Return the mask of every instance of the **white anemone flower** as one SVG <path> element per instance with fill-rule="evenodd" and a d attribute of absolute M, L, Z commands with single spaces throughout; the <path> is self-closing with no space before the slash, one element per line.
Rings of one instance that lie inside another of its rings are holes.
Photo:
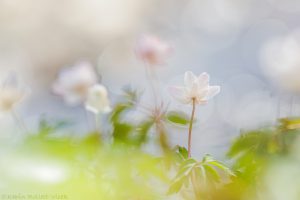
<path fill-rule="evenodd" d="M 169 88 L 171 94 L 175 99 L 184 104 L 191 104 L 192 106 L 192 111 L 190 120 L 189 124 L 188 139 L 188 155 L 189 159 L 191 157 L 192 135 L 192 131 L 195 113 L 197 104 L 204 104 L 210 99 L 220 92 L 220 86 L 210 86 L 209 83 L 209 75 L 205 72 L 201 74 L 197 77 L 193 72 L 189 71 L 186 71 L 184 77 L 184 86 L 173 86 Z"/>
<path fill-rule="evenodd" d="M 184 86 L 173 86 L 169 88 L 171 94 L 175 99 L 184 104 L 192 104 L 193 102 L 196 104 L 205 104 L 210 99 L 220 92 L 220 86 L 210 86 L 209 83 L 209 75 L 205 72 L 201 74 L 197 77 L 193 72 L 189 71 L 186 71 L 184 77 Z"/>
<path fill-rule="evenodd" d="M 161 65 L 165 63 L 166 58 L 170 55 L 171 52 L 171 48 L 168 44 L 157 37 L 150 35 L 143 35 L 139 40 L 136 47 L 136 53 L 139 59 L 143 60 L 145 62 L 150 65 Z"/>
<path fill-rule="evenodd" d="M 85 108 L 89 111 L 93 112 L 95 114 L 103 113 L 107 113 L 111 111 L 110 102 L 108 96 L 107 90 L 104 86 L 100 84 L 97 84 L 93 86 L 88 90 L 88 94 L 87 99 L 85 103 Z"/>
<path fill-rule="evenodd" d="M 0 90 L 0 111 L 6 112 L 10 112 L 13 111 L 14 107 L 21 102 L 24 98 L 29 92 L 29 90 L 27 87 L 20 85 L 15 75 L 16 74 L 12 74 L 3 82 L 1 87 Z"/>
<path fill-rule="evenodd" d="M 52 87 L 54 93 L 59 95 L 63 97 L 64 101 L 69 105 L 77 105 L 84 102 L 85 101 L 87 96 L 88 90 L 91 86 L 97 83 L 98 79 L 97 75 L 94 69 L 90 63 L 86 62 L 81 62 L 71 67 L 63 69 L 59 74 L 57 79 L 54 83 Z"/>

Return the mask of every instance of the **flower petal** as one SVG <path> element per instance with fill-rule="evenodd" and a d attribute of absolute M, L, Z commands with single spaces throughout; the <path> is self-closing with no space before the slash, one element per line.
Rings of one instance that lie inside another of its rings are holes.
<path fill-rule="evenodd" d="M 198 83 L 200 87 L 204 87 L 208 86 L 209 82 L 209 74 L 205 72 L 203 73 L 198 76 Z"/>
<path fill-rule="evenodd" d="M 188 72 L 185 72 L 184 79 L 184 83 L 186 87 L 193 87 L 193 85 L 197 82 L 197 78 L 194 74 L 194 73 L 190 71 L 186 71 Z"/>
<path fill-rule="evenodd" d="M 27 86 L 21 85 L 15 73 L 10 73 L 7 78 L 1 83 L 0 88 L 0 110 L 3 111 L 11 111 L 15 105 L 19 103 L 30 93 L 30 89 Z"/>
<path fill-rule="evenodd" d="M 66 104 L 70 106 L 76 106 L 80 104 L 81 104 L 81 103 L 83 100 L 81 96 L 70 92 L 65 93 L 63 94 L 63 98 Z"/>
<path fill-rule="evenodd" d="M 52 86 L 52 91 L 56 94 L 62 96 L 66 103 L 71 106 L 80 104 L 85 100 L 89 87 L 90 87 L 97 83 L 98 79 L 97 75 L 92 65 L 88 62 L 82 61 L 70 67 L 64 68 L 60 71 L 56 80 Z"/>
<path fill-rule="evenodd" d="M 85 105 L 86 109 L 90 111 L 96 113 L 94 114 L 101 113 L 107 113 L 111 111 L 110 104 L 106 88 L 102 85 L 98 84 L 96 84 L 89 89 L 87 100 L 86 99 Z"/>
<path fill-rule="evenodd" d="M 206 97 L 206 100 L 208 100 L 215 96 L 216 95 L 220 92 L 220 86 L 210 86 Z"/>
<path fill-rule="evenodd" d="M 149 35 L 145 35 L 141 37 L 136 46 L 136 53 L 139 58 L 144 61 L 151 65 L 159 65 L 164 64 L 164 62 L 169 55 L 171 51 L 171 47 L 166 43 L 159 38 Z"/>
<path fill-rule="evenodd" d="M 189 103 L 190 101 L 187 96 L 186 92 L 186 88 L 184 87 L 176 86 L 172 86 L 168 88 L 169 91 L 172 96 L 173 97 L 178 101 L 185 104 Z"/>

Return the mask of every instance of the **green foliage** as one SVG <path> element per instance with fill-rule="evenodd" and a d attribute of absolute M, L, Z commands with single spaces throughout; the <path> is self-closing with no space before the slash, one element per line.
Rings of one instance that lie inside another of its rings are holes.
<path fill-rule="evenodd" d="M 109 116 L 107 129 L 102 128 L 80 137 L 65 129 L 73 124 L 67 121 L 50 120 L 43 117 L 39 124 L 37 131 L 25 136 L 23 141 L 17 145 L 1 147 L 2 153 L 0 159 L 0 177 L 5 186 L 0 188 L 0 192 L 20 193 L 34 191 L 41 193 L 59 193 L 66 194 L 69 199 L 79 200 L 84 199 L 146 199 L 153 200 L 170 198 L 174 195 L 183 199 L 234 200 L 260 199 L 266 185 L 264 178 L 273 166 L 282 162 L 284 166 L 298 166 L 297 157 L 290 156 L 295 149 L 294 145 L 300 133 L 300 120 L 296 118 L 292 119 L 281 119 L 277 125 L 270 127 L 244 132 L 234 140 L 227 153 L 228 158 L 232 161 L 232 168 L 208 155 L 199 161 L 193 158 L 189 158 L 187 148 L 177 145 L 172 149 L 168 141 L 166 121 L 179 126 L 187 126 L 190 122 L 188 116 L 182 112 L 170 111 L 161 107 L 151 110 L 137 121 L 128 119 L 129 113 L 135 110 L 139 97 L 139 93 L 127 88 L 113 108 L 112 112 Z M 154 156 L 143 151 L 143 147 L 149 142 L 149 133 L 154 133 L 155 139 L 155 148 L 161 148 L 162 154 Z M 54 183 L 46 182 L 49 177 L 55 176 L 52 171 L 58 165 L 64 170 L 65 178 Z M 21 174 L 21 180 L 15 174 Z M 281 172 L 286 170 L 280 168 Z"/>
<path fill-rule="evenodd" d="M 178 145 L 177 144 L 173 150 L 178 158 L 179 158 L 179 161 L 182 161 L 188 158 L 188 150 L 184 147 Z"/>
<path fill-rule="evenodd" d="M 113 124 L 113 129 L 116 134 L 122 133 L 122 136 L 112 136 L 124 142 L 111 145 L 105 144 L 101 136 L 100 132 L 93 132 L 89 133 L 83 137 L 75 137 L 70 134 L 57 136 L 56 133 L 63 131 L 67 123 L 55 122 L 48 122 L 44 119 L 41 121 L 38 132 L 27 136 L 23 144 L 14 149 L 15 150 L 8 154 L 3 159 L 10 157 L 8 165 L 12 164 L 13 160 L 18 160 L 20 157 L 25 158 L 24 164 L 22 160 L 17 164 L 21 168 L 29 163 L 34 166 L 39 170 L 40 164 L 46 162 L 51 168 L 51 164 L 56 163 L 63 166 L 67 173 L 68 177 L 57 183 L 50 185 L 42 180 L 36 180 L 29 177 L 18 180 L 13 180 L 14 174 L 14 168 L 4 170 L 5 175 L 0 172 L 0 174 L 7 183 L 5 190 L 12 192 L 31 191 L 33 188 L 41 193 L 47 193 L 60 192 L 67 195 L 71 199 L 80 199 L 84 198 L 93 199 L 165 199 L 166 191 L 170 184 L 169 194 L 175 193 L 185 188 L 189 187 L 200 188 L 204 185 L 208 186 L 212 184 L 216 184 L 222 181 L 222 171 L 229 174 L 230 170 L 221 163 L 207 155 L 201 162 L 188 158 L 186 148 L 176 145 L 177 159 L 173 160 L 171 154 L 165 154 L 161 159 L 143 152 L 133 144 L 140 144 L 145 142 L 145 137 L 149 130 L 154 124 L 153 120 L 146 120 L 134 126 L 127 126 L 128 123 L 122 123 L 117 120 L 123 111 L 115 115 L 115 120 Z M 168 169 L 171 161 L 173 166 L 179 164 L 178 173 L 175 179 L 170 183 Z M 196 182 L 190 183 L 193 176 L 195 176 Z M 166 140 L 165 136 L 160 136 L 162 141 Z M 132 134 L 137 132 L 137 136 Z M 0 168 L 4 167 L 0 163 Z M 161 187 L 166 190 L 160 190 Z M 151 184 L 154 180 L 155 184 Z"/>
<path fill-rule="evenodd" d="M 129 88 L 125 88 L 123 96 L 123 101 L 116 104 L 111 114 L 110 119 L 113 128 L 112 133 L 114 143 L 123 144 L 129 144 L 135 146 L 140 146 L 147 142 L 147 136 L 150 130 L 154 123 L 153 119 L 149 118 L 137 124 L 124 120 L 124 115 L 135 108 L 135 105 L 139 99 L 137 91 L 134 91 Z"/>
<path fill-rule="evenodd" d="M 172 123 L 178 125 L 185 126 L 189 124 L 190 122 L 190 116 L 183 112 L 173 111 L 171 111 L 166 114 L 166 116 L 167 120 Z"/>
<path fill-rule="evenodd" d="M 210 197 L 209 192 L 229 181 L 229 177 L 234 175 L 228 167 L 208 155 L 199 161 L 188 157 L 188 153 L 185 147 L 177 146 L 172 150 L 167 135 L 166 121 L 180 126 L 189 124 L 188 116 L 181 112 L 172 111 L 168 112 L 164 107 L 149 109 L 149 113 L 137 121 L 127 119 L 128 115 L 135 110 L 140 94 L 130 88 L 126 88 L 119 101 L 115 103 L 112 111 L 107 120 L 108 124 L 107 129 L 102 127 L 98 130 L 79 136 L 65 128 L 73 124 L 66 121 L 50 120 L 43 117 L 39 124 L 37 131 L 25 136 L 20 144 L 9 146 L 5 151 L 4 156 L 0 157 L 0 173 L 1 181 L 5 182 L 5 187 L 0 188 L 0 192 L 17 193 L 36 191 L 40 193 L 59 193 L 66 194 L 71 200 L 92 199 L 150 199 L 167 199 L 171 195 L 178 195 L 175 193 L 191 193 L 190 199 L 196 199 Z M 161 155 L 155 156 L 143 151 L 143 147 L 149 142 L 149 133 L 154 133 L 155 137 L 155 145 L 162 150 Z M 63 178 L 56 181 L 55 175 Z M 15 174 L 22 174 L 20 180 Z M 177 175 L 172 181 L 172 173 Z M 58 170 L 63 170 L 62 175 Z"/>
<path fill-rule="evenodd" d="M 266 192 L 264 189 L 264 179 L 266 174 L 268 174 L 270 169 L 280 161 L 285 160 L 290 157 L 290 156 L 293 151 L 295 142 L 296 142 L 300 132 L 300 120 L 297 118 L 290 119 L 286 118 L 284 119 L 280 119 L 278 125 L 266 128 L 245 132 L 235 139 L 226 155 L 233 161 L 233 168 L 236 172 L 237 177 L 233 179 L 231 183 L 224 187 L 216 193 L 216 197 L 221 196 L 225 199 L 243 199 L 245 194 L 248 194 L 249 199 L 259 199 L 262 194 Z M 238 192 L 231 192 L 236 191 Z"/>
<path fill-rule="evenodd" d="M 296 128 L 299 124 L 299 120 L 295 119 L 281 119 L 279 125 L 272 127 L 243 133 L 237 138 L 235 140 L 231 146 L 227 154 L 228 158 L 234 159 L 234 169 L 240 172 L 240 176 L 249 183 L 256 184 L 260 176 L 264 173 L 264 169 L 275 159 L 289 155 L 292 146 L 299 134 L 299 130 Z"/>
<path fill-rule="evenodd" d="M 190 186 L 190 183 L 193 187 L 196 199 L 199 195 L 206 196 L 205 192 L 212 189 L 215 189 L 217 185 L 221 182 L 221 179 L 223 179 L 227 176 L 228 177 L 235 176 L 235 174 L 231 171 L 229 167 L 214 159 L 210 155 L 206 155 L 201 161 L 196 161 L 195 159 L 189 158 L 184 159 L 179 165 L 177 173 L 171 184 L 169 189 L 168 194 L 176 193 L 185 188 Z M 186 153 L 186 149 L 178 147 L 179 153 L 185 157 Z M 225 177 L 220 178 L 224 175 Z"/>
<path fill-rule="evenodd" d="M 191 120 L 190 121 L 190 116 L 184 112 L 180 111 L 173 111 L 175 110 L 167 112 L 165 117 L 168 122 L 175 125 L 182 126 L 188 126 Z M 194 123 L 198 120 L 195 118 L 193 122 Z"/>
<path fill-rule="evenodd" d="M 66 128 L 72 125 L 72 123 L 68 121 L 64 120 L 51 120 L 51 121 L 44 116 L 40 119 L 38 130 L 38 134 L 42 136 L 43 135 L 48 135 L 57 131 L 58 130 Z"/>
<path fill-rule="evenodd" d="M 151 119 L 147 119 L 149 120 L 146 120 L 140 123 L 136 128 L 136 135 L 134 139 L 136 144 L 138 145 L 143 144 L 147 142 L 147 135 L 154 124 L 154 121 Z"/>
<path fill-rule="evenodd" d="M 159 187 L 152 184 L 152 180 L 161 185 L 166 185 L 168 181 L 168 177 L 164 170 L 163 163 L 153 156 L 132 147 L 131 143 L 116 144 L 112 145 L 103 144 L 103 140 L 99 132 L 92 132 L 87 134 L 83 137 L 76 137 L 69 134 L 56 136 L 56 134 L 64 129 L 60 122 L 48 122 L 43 119 L 37 133 L 26 136 L 23 143 L 12 149 L 6 150 L 6 154 L 0 158 L 0 170 L 0 175 L 6 184 L 4 188 L 0 188 L 0 193 L 32 193 L 29 191 L 38 191 L 40 194 L 59 193 L 67 195 L 69 199 L 79 200 L 84 199 L 146 199 L 162 199 L 163 193 L 159 191 Z M 52 180 L 51 176 L 57 176 L 57 172 L 51 172 L 57 165 L 61 167 L 68 176 L 61 181 L 49 184 L 46 179 Z M 21 179 L 15 178 L 15 174 L 24 169 L 30 170 L 35 169 L 37 174 L 32 176 L 26 176 L 26 172 L 21 172 Z M 153 123 L 147 122 L 138 125 L 142 129 L 138 131 L 142 135 Z M 6 167 L 15 164 L 18 166 L 10 168 Z"/>

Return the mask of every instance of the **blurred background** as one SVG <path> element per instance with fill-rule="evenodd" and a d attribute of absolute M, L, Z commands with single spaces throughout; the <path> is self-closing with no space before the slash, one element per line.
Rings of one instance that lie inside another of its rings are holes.
<path fill-rule="evenodd" d="M 300 87 L 300 2 L 296 0 L 131 0 L 22 0 L 0 0 L 0 77 L 4 78 L 9 70 L 16 71 L 24 83 L 31 87 L 31 94 L 18 110 L 30 127 L 34 128 L 38 119 L 44 114 L 51 117 L 64 118 L 80 122 L 76 131 L 85 130 L 84 111 L 81 107 L 66 107 L 61 99 L 51 93 L 51 85 L 60 69 L 83 60 L 91 62 L 98 69 L 102 83 L 106 85 L 112 95 L 119 93 L 122 86 L 129 84 L 142 90 L 148 87 L 145 77 L 144 66 L 135 56 L 134 45 L 141 34 L 153 34 L 170 43 L 173 48 L 173 53 L 165 66 L 157 68 L 157 73 L 161 81 L 160 86 L 163 91 L 170 84 L 182 82 L 182 76 L 185 71 L 190 70 L 197 74 L 206 71 L 211 75 L 211 85 L 221 85 L 221 93 L 205 106 L 199 107 L 194 134 L 193 146 L 196 157 L 201 157 L 208 152 L 216 157 L 223 157 L 231 141 L 240 131 L 272 124 L 280 117 L 300 115 L 299 97 Z M 10 115 L 2 115 L 0 121 L 1 137 L 8 137 L 11 129 L 18 131 Z M 182 128 L 181 132 L 169 133 L 173 144 L 186 145 L 186 130 Z M 190 112 L 190 106 L 182 106 L 174 101 L 166 94 L 164 98 L 174 108 Z"/>

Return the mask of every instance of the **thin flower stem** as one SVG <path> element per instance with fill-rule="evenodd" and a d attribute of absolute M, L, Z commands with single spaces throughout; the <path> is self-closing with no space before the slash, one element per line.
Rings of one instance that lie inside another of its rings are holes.
<path fill-rule="evenodd" d="M 11 113 L 15 121 L 22 130 L 26 132 L 29 132 L 24 122 L 21 117 L 19 117 L 17 113 L 16 113 L 14 109 L 13 110 L 12 108 Z"/>
<path fill-rule="evenodd" d="M 146 76 L 148 80 L 153 94 L 155 106 L 156 107 L 158 103 L 157 90 L 156 92 L 155 82 L 155 80 L 156 82 L 155 77 L 152 70 L 153 70 L 146 62 L 145 65 Z"/>
<path fill-rule="evenodd" d="M 161 91 L 159 87 L 159 79 L 157 75 L 156 71 L 152 66 L 150 69 L 151 76 L 153 79 L 153 86 L 156 93 L 157 99 L 159 101 L 158 103 L 162 102 L 160 101 L 162 100 L 158 97 L 162 97 Z"/>
<path fill-rule="evenodd" d="M 90 131 L 91 127 L 90 121 L 89 118 L 89 114 L 87 110 L 85 109 L 84 108 L 84 113 L 87 127 L 87 131 Z"/>
<path fill-rule="evenodd" d="M 194 118 L 196 109 L 196 100 L 194 97 L 192 100 L 192 112 L 189 126 L 188 139 L 188 158 L 192 157 L 191 156 L 191 145 L 192 131 Z"/>
<path fill-rule="evenodd" d="M 99 114 L 95 114 L 95 130 L 96 132 L 99 131 Z"/>

